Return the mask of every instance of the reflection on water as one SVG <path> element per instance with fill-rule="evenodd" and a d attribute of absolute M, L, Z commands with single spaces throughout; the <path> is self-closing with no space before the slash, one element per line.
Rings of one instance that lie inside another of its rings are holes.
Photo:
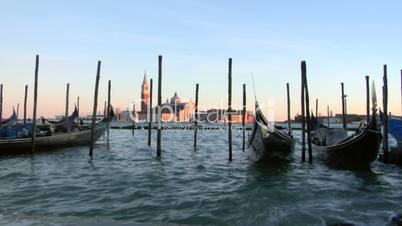
<path fill-rule="evenodd" d="M 155 147 L 150 148 L 146 146 L 147 131 L 136 130 L 134 137 L 129 130 L 111 130 L 111 148 L 106 147 L 103 140 L 99 141 L 94 152 L 94 159 L 89 161 L 87 147 L 70 148 L 29 156 L 0 156 L 0 224 L 19 225 L 33 224 L 42 225 L 106 224 L 144 223 L 156 223 L 212 225 L 328 225 L 342 223 L 353 223 L 359 225 L 385 225 L 389 217 L 402 210 L 401 168 L 374 162 L 370 170 L 356 171 L 330 169 L 316 161 L 312 164 L 300 162 L 300 147 L 297 146 L 293 162 L 276 162 L 254 163 L 248 160 L 247 153 L 242 151 L 241 132 L 234 132 L 233 161 L 227 162 L 227 133 L 220 131 L 199 131 L 198 148 L 193 149 L 192 131 L 164 131 L 162 138 L 163 150 L 161 159 L 155 158 Z"/>

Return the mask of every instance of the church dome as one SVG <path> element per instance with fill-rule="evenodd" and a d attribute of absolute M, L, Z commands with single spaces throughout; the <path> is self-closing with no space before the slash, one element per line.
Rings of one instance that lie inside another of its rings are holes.
<path fill-rule="evenodd" d="M 181 99 L 180 98 L 177 94 L 177 92 L 175 92 L 174 96 L 171 98 L 170 103 L 173 104 L 180 104 L 181 103 Z"/>

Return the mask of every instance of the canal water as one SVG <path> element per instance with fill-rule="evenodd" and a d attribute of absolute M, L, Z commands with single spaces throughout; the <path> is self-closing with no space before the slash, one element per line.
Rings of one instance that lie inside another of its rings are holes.
<path fill-rule="evenodd" d="M 0 225 L 214 225 L 334 225 L 342 223 L 351 223 L 357 225 L 387 225 L 391 217 L 402 212 L 402 168 L 374 162 L 371 169 L 363 171 L 333 170 L 316 161 L 312 164 L 300 162 L 300 144 L 296 148 L 294 160 L 286 164 L 271 163 L 267 164 L 255 164 L 248 159 L 247 153 L 242 151 L 242 143 L 241 132 L 234 131 L 233 162 L 228 161 L 227 133 L 223 130 L 207 131 L 199 131 L 198 149 L 193 149 L 193 131 L 163 131 L 162 143 L 163 147 L 161 160 L 155 157 L 155 138 L 151 148 L 147 148 L 147 131 L 137 129 L 133 137 L 130 130 L 111 130 L 111 139 L 110 148 L 106 147 L 104 138 L 97 142 L 93 160 L 89 160 L 87 147 L 64 148 L 59 150 L 37 154 L 33 157 L 26 155 L 0 157 Z M 301 135 L 296 130 L 296 137 Z"/>

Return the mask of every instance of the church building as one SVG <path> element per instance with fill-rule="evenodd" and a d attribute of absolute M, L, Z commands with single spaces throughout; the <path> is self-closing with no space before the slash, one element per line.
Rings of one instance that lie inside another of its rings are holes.
<path fill-rule="evenodd" d="M 150 86 L 147 77 L 146 72 L 145 70 L 144 75 L 143 82 L 141 88 L 141 114 L 148 113 L 149 109 L 150 97 Z"/>
<path fill-rule="evenodd" d="M 162 112 L 161 117 L 163 121 L 168 122 L 187 122 L 191 121 L 195 111 L 195 105 L 192 101 L 188 102 L 182 102 L 181 98 L 177 94 L 177 92 L 175 92 L 172 98 L 166 100 L 166 102 L 161 105 Z M 141 86 L 141 107 L 140 111 L 136 112 L 137 114 L 137 121 L 144 122 L 150 120 L 151 114 L 153 121 L 156 121 L 156 109 L 155 107 L 157 103 L 155 103 L 153 107 L 152 112 L 153 113 L 149 112 L 150 104 L 150 85 L 147 76 L 146 71 L 144 74 L 143 82 Z"/>

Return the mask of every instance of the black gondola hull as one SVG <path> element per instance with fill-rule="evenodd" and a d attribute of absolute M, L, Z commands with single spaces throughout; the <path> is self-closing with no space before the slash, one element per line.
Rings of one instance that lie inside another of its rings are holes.
<path fill-rule="evenodd" d="M 88 145 L 90 142 L 91 130 L 85 130 L 83 131 L 65 133 L 49 136 L 37 137 L 36 142 L 35 151 L 47 151 L 65 147 L 77 146 Z M 20 154 L 24 154 L 29 153 L 32 148 L 32 138 L 20 138 L 18 139 L 14 139 L 0 140 L 0 155 Z M 95 140 L 97 140 L 101 137 L 104 132 L 106 128 L 105 126 L 100 127 L 98 125 L 95 131 Z"/>
<path fill-rule="evenodd" d="M 378 158 L 379 149 L 381 141 L 381 134 L 377 127 L 377 123 L 374 116 L 370 121 L 368 126 L 362 131 L 358 134 L 345 140 L 333 145 L 329 146 L 325 146 L 313 145 L 313 148 L 317 153 L 318 158 L 325 162 L 328 165 L 335 168 L 362 168 L 369 167 L 372 162 Z"/>
<path fill-rule="evenodd" d="M 273 126 L 269 127 L 260 123 L 255 121 L 252 133 L 249 139 L 248 146 L 250 159 L 257 162 L 261 161 L 272 160 L 282 160 L 286 161 L 290 160 L 294 149 L 294 142 L 293 138 L 288 135 L 277 129 Z"/>

